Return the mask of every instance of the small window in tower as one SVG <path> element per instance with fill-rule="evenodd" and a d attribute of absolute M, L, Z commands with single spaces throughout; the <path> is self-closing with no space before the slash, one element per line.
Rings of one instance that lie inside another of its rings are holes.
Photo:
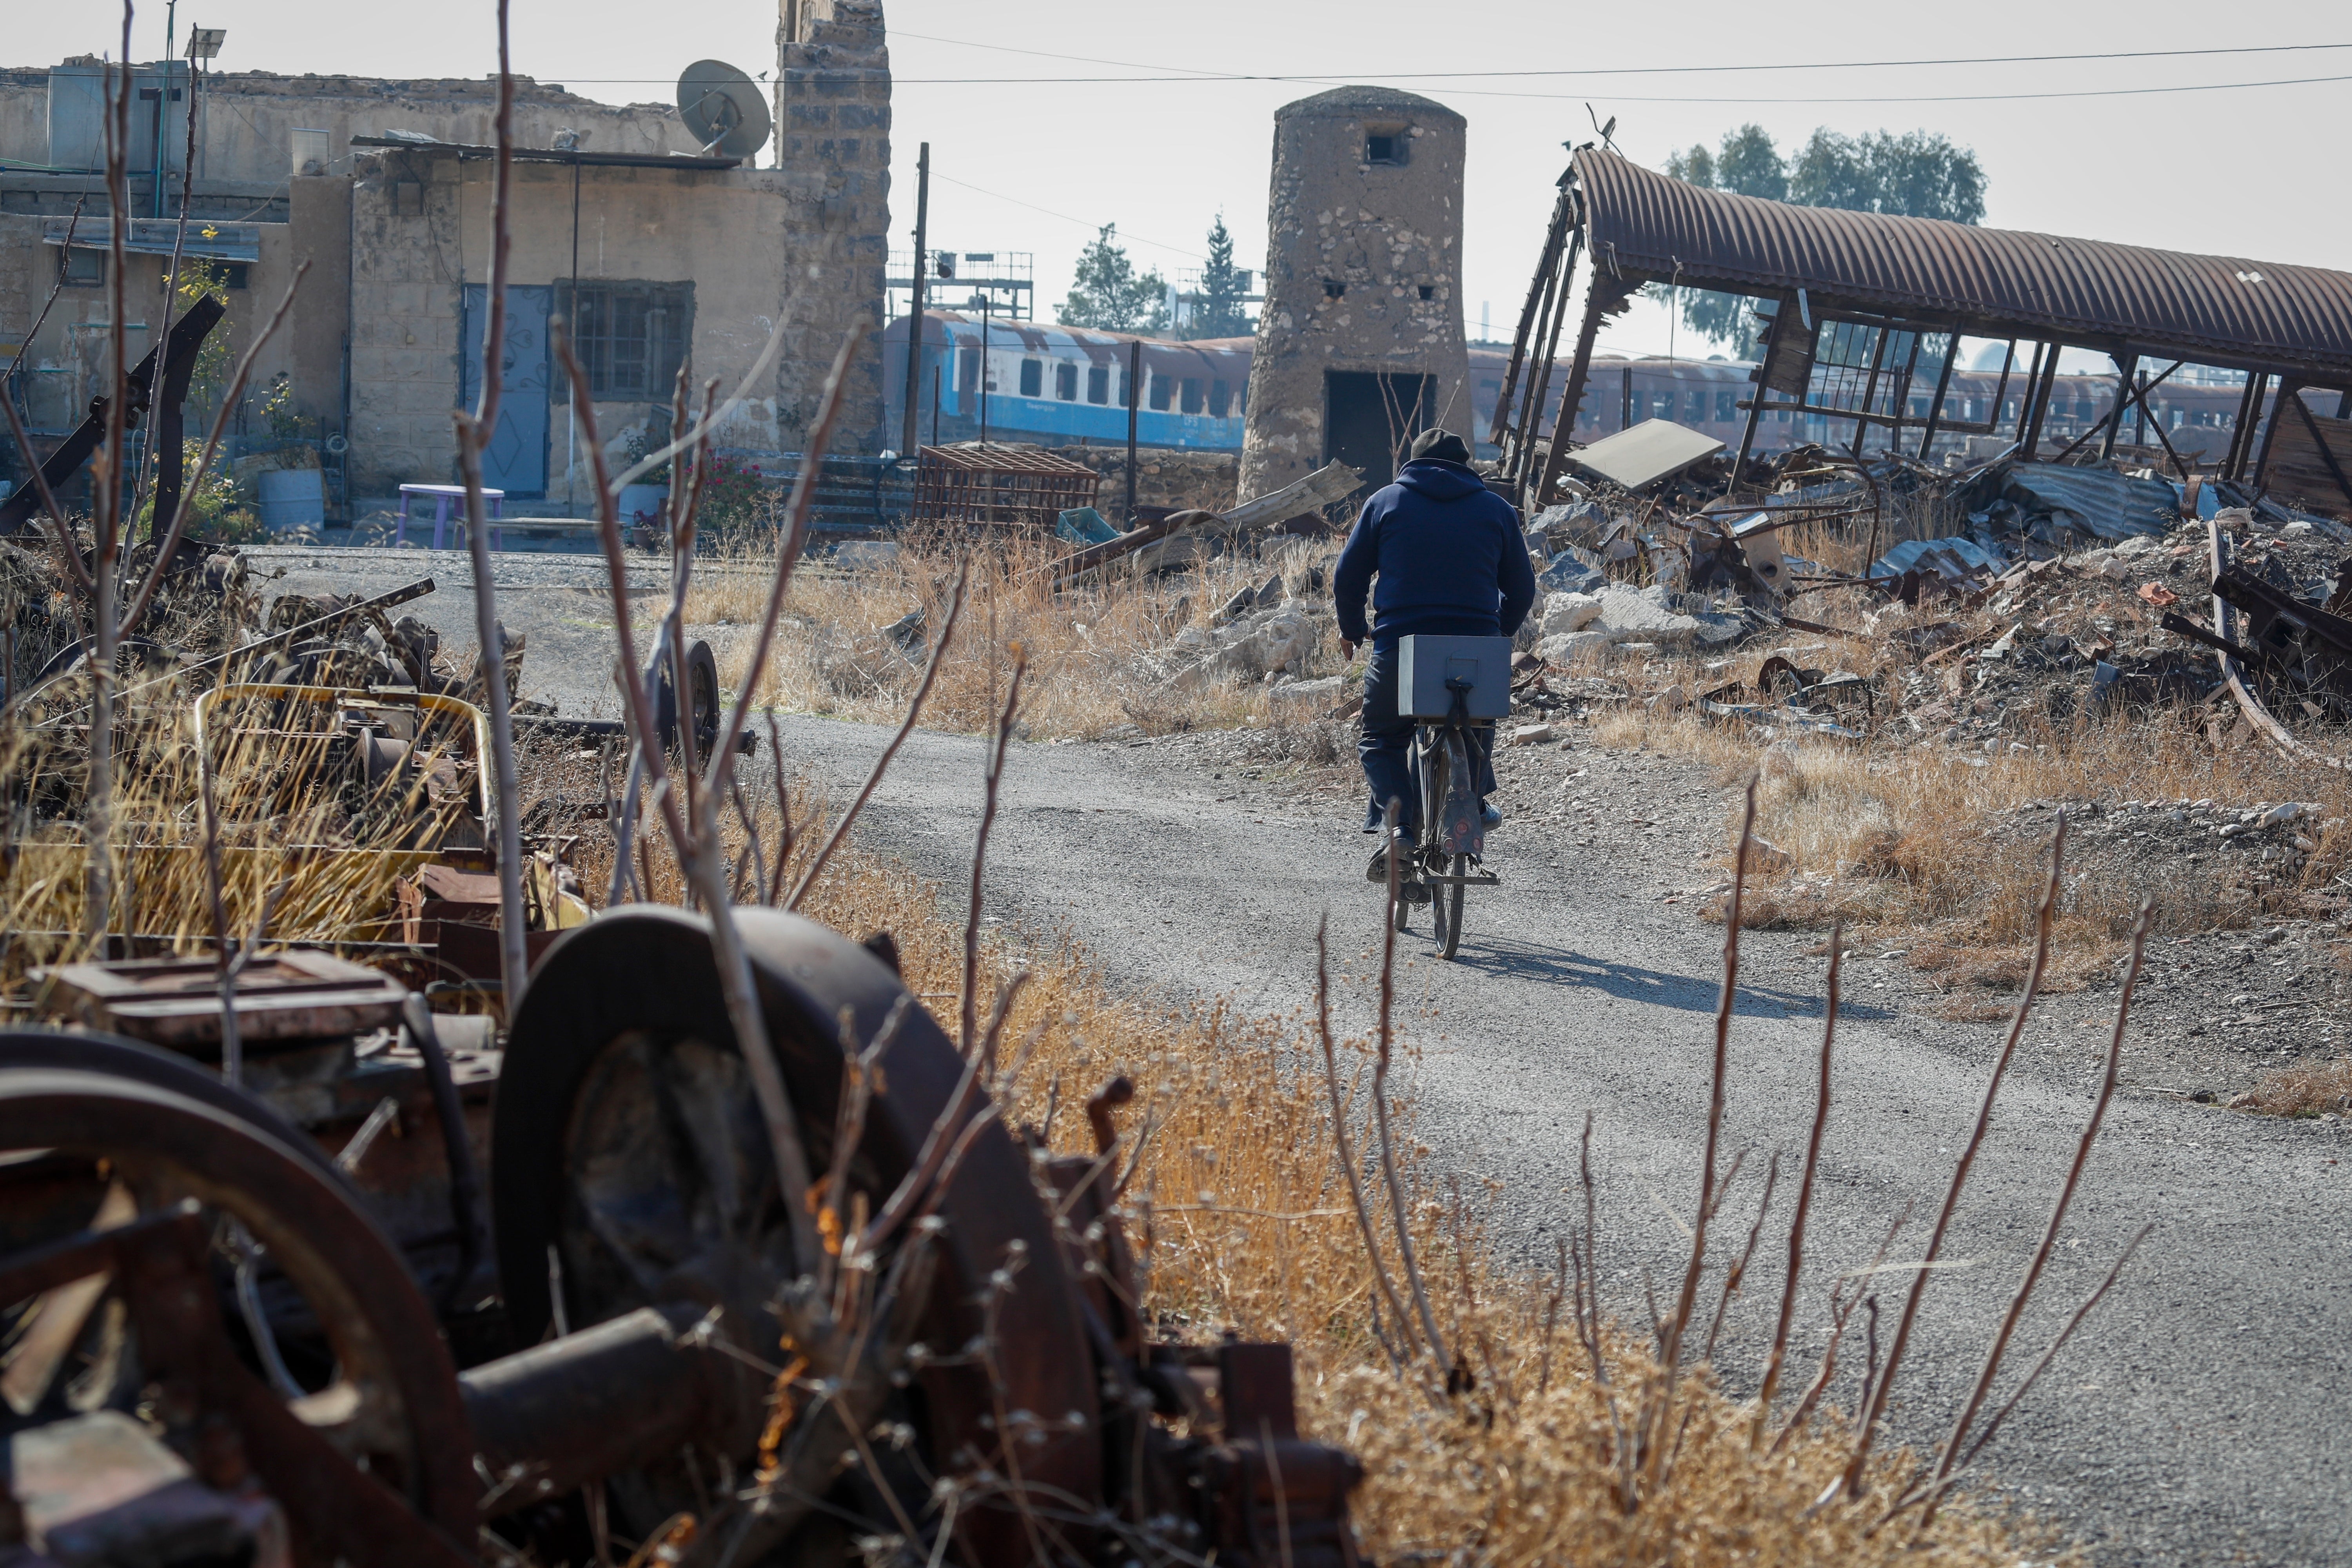
<path fill-rule="evenodd" d="M 1055 398 L 1061 401 L 1075 401 L 1076 397 L 1077 367 L 1074 362 L 1061 361 L 1055 364 Z"/>
<path fill-rule="evenodd" d="M 1368 133 L 1366 141 L 1366 163 L 1376 165 L 1399 166 L 1405 163 L 1405 137 L 1398 132 L 1386 131 Z"/>
<path fill-rule="evenodd" d="M 1021 363 L 1019 381 L 1019 395 L 1034 398 L 1043 396 L 1043 361 L 1034 357 L 1024 357 Z"/>
<path fill-rule="evenodd" d="M 1106 405 L 1109 402 L 1110 372 L 1109 367 L 1098 364 L 1090 366 L 1087 371 L 1086 402 L 1094 405 Z"/>
<path fill-rule="evenodd" d="M 1423 301 L 1429 301 L 1433 300 L 1435 292 L 1434 286 L 1424 284 L 1418 287 L 1418 298 Z"/>
<path fill-rule="evenodd" d="M 1227 417 L 1231 410 L 1232 398 L 1230 384 L 1222 378 L 1212 382 L 1209 397 L 1209 411 L 1213 417 Z"/>
<path fill-rule="evenodd" d="M 1343 297 L 1346 291 L 1347 284 L 1343 281 L 1326 279 L 1323 282 L 1323 289 L 1328 298 L 1336 300 Z"/>

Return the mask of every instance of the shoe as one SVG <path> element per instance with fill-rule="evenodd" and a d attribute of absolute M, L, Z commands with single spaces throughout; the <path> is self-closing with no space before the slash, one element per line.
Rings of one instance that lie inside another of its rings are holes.
<path fill-rule="evenodd" d="M 1504 814 L 1496 806 L 1490 804 L 1481 803 L 1481 822 L 1484 828 L 1490 831 L 1499 826 L 1504 820 Z"/>

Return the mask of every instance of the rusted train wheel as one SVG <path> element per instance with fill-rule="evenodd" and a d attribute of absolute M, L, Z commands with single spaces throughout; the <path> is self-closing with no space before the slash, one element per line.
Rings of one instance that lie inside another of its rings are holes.
<path fill-rule="evenodd" d="M 478 1516 L 471 1436 L 456 1374 L 431 1310 L 413 1285 L 405 1265 L 346 1185 L 310 1152 L 272 1131 L 270 1111 L 217 1087 L 170 1080 L 201 1071 L 115 1042 L 72 1041 L 91 1058 L 85 1066 L 58 1067 L 59 1036 L 0 1037 L 0 1212 L 7 1215 L 7 1254 L 92 1229 L 104 1230 L 194 1201 L 224 1238 L 233 1217 L 264 1250 L 273 1321 L 289 1307 L 317 1327 L 320 1376 L 289 1408 L 341 1456 L 331 1475 L 306 1464 L 301 1474 L 262 1474 L 307 1547 L 303 1561 L 381 1562 L 387 1544 L 353 1531 L 352 1489 L 387 1488 L 456 1549 L 471 1550 Z M 105 1335 L 114 1397 L 135 1400 L 143 1384 L 135 1336 Z M 103 1316 L 94 1298 L 64 1299 L 71 1285 L 15 1308 L 19 1324 L 52 1308 Z M 51 1402 L 67 1367 L 63 1359 L 35 1405 Z"/>
<path fill-rule="evenodd" d="M 551 1279 L 560 1281 L 563 1323 L 572 1331 L 644 1307 L 691 1301 L 719 1309 L 718 1329 L 747 1356 L 778 1365 L 795 1357 L 772 1304 L 791 1294 L 816 1260 L 794 1255 L 786 1205 L 812 1211 L 809 1192 L 782 1188 L 721 996 L 706 922 L 680 911 L 648 907 L 614 912 L 569 934 L 544 959 L 509 1033 L 492 1135 L 492 1176 L 502 1289 L 518 1343 L 531 1343 L 554 1320 Z M 856 1513 L 877 1533 L 934 1536 L 948 1515 L 963 1561 L 1027 1560 L 1038 1509 L 1066 1514 L 1066 1500 L 1102 1495 L 1096 1377 L 1083 1311 L 1024 1152 L 999 1125 L 982 1123 L 931 1207 L 944 1226 L 927 1228 L 926 1288 L 898 1321 L 877 1324 L 891 1384 L 875 1428 L 896 1436 L 855 1457 L 845 1435 L 789 1425 L 773 1452 L 789 1458 L 811 1442 L 832 1445 L 803 1473 L 848 1474 L 814 1514 L 803 1537 L 771 1522 L 736 1541 L 737 1561 L 796 1562 L 839 1551 L 838 1511 Z M 813 921 L 771 910 L 736 912 L 810 1169 L 831 1166 L 842 1081 L 844 1016 L 857 1042 L 871 1043 L 906 994 L 896 974 L 866 949 Z M 884 1081 L 847 1167 L 846 1185 L 876 1215 L 920 1161 L 927 1139 L 955 1105 L 950 1138 L 965 1133 L 982 1101 L 957 1100 L 965 1062 L 928 1014 L 910 1002 L 881 1061 Z M 638 1530 L 651 1529 L 698 1483 L 708 1491 L 717 1476 L 675 1468 L 619 1480 L 613 1493 Z M 697 1459 L 728 1463 L 740 1479 L 757 1458 L 750 1449 Z M 876 1278 L 887 1276 L 910 1230 L 887 1241 Z M 1013 1487 L 1057 1502 L 1024 1510 L 1007 1498 Z"/>

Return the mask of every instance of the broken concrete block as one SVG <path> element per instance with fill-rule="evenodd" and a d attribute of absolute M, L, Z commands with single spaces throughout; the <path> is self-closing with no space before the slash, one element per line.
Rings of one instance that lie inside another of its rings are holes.
<path fill-rule="evenodd" d="M 1334 676 L 1307 680 L 1290 681 L 1270 688 L 1269 698 L 1278 705 L 1320 709 L 1335 701 L 1341 696 L 1344 680 L 1342 677 Z"/>
<path fill-rule="evenodd" d="M 1548 724 L 1517 726 L 1509 731 L 1508 744 L 1515 746 L 1545 743 L 1555 740 L 1558 733 L 1554 726 Z"/>
<path fill-rule="evenodd" d="M 1794 857 L 1786 850 L 1761 837 L 1750 837 L 1748 858 L 1749 869 L 1774 872 L 1785 870 L 1794 866 Z"/>
<path fill-rule="evenodd" d="M 1583 631 L 1601 614 L 1601 601 L 1599 596 L 1583 593 L 1564 592 L 1549 594 L 1543 602 L 1541 631 L 1544 637 Z"/>
<path fill-rule="evenodd" d="M 1687 705 L 1689 697 L 1685 688 L 1679 683 L 1670 685 L 1649 700 L 1647 705 L 1651 710 L 1661 712 L 1674 712 Z"/>
<path fill-rule="evenodd" d="M 1665 609 L 1640 593 L 1620 588 L 1611 588 L 1600 595 L 1599 625 L 1603 629 L 1617 635 L 1617 640 L 1633 637 L 1665 646 L 1678 646 L 1694 640 L 1704 627 L 1696 617 Z"/>
<path fill-rule="evenodd" d="M 1601 630 L 1585 630 L 1548 637 L 1541 643 L 1539 650 L 1543 658 L 1550 664 L 1563 665 L 1586 653 L 1609 648 L 1616 640 L 1614 634 Z"/>

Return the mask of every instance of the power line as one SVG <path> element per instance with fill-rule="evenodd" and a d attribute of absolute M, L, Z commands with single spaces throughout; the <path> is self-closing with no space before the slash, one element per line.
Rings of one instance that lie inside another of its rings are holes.
<path fill-rule="evenodd" d="M 2032 55 L 1719 65 L 1590 68 L 1436 72 L 1419 71 L 1354 73 L 1389 79 L 1463 79 L 1510 78 L 1699 74 L 2125 60 L 2352 49 L 2352 42 Z M 992 51 L 1136 69 L 1184 71 L 1188 74 L 1150 80 L 1186 79 L 1297 81 L 1346 73 L 1318 73 L 1317 77 L 1233 73 L 1055 53 L 895 29 L 892 36 Z"/>
<path fill-rule="evenodd" d="M 2107 89 L 2084 89 L 1996 93 L 1933 94 L 1915 92 L 1853 95 L 1802 94 L 1776 96 L 1732 94 L 1639 95 L 1611 92 L 1532 92 L 1466 87 L 1452 88 L 1451 95 L 1555 102 L 1591 100 L 1611 103 L 1721 105 L 1949 103 L 2104 99 L 2116 97 L 2211 92 L 2352 82 L 2352 74 L 2316 77 Z M 893 78 L 893 87 L 922 85 L 1055 86 L 1258 83 L 1336 86 L 1349 84 L 1346 78 L 1291 76 L 1191 76 Z M 669 79 L 572 79 L 583 85 L 639 85 Z M 1433 79 L 1408 74 L 1382 79 L 1388 81 Z"/>
<path fill-rule="evenodd" d="M 1040 206 L 1035 204 L 983 188 L 933 170 L 931 177 L 994 199 L 1018 205 L 1098 232 L 1105 226 Z M 1148 245 L 1193 259 L 1205 261 L 1205 255 L 1184 247 L 1120 231 L 1120 238 Z"/>

